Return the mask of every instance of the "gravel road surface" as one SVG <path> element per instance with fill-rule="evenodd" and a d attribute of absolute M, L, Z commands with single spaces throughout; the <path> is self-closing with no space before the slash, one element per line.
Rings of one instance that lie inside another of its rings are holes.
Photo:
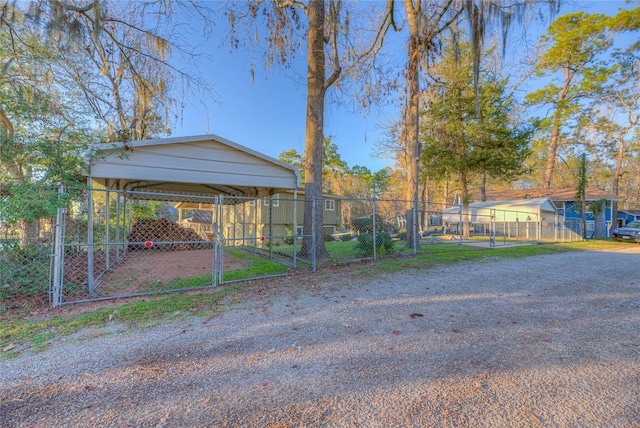
<path fill-rule="evenodd" d="M 59 340 L 43 352 L 0 361 L 0 427 L 520 427 L 640 427 L 640 246 L 629 245 L 616 252 L 579 252 L 519 259 L 468 262 L 425 270 L 391 274 L 345 286 L 328 276 L 321 286 L 298 292 L 275 292 L 230 305 L 221 315 L 209 318 L 182 316 L 152 327 L 127 328 L 113 321 L 107 328 L 87 330 Z"/>

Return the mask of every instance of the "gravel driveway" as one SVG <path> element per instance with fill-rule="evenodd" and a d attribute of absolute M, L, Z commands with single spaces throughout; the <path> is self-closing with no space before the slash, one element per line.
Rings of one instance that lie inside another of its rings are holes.
<path fill-rule="evenodd" d="M 274 293 L 229 307 L 222 315 L 207 319 L 187 316 L 158 326 L 128 330 L 116 324 L 65 338 L 43 352 L 0 362 L 0 427 L 14 427 L 392 427 L 640 427 L 640 246 L 628 246 L 617 252 L 579 252 L 514 260 L 469 262 L 429 270 L 392 274 L 357 284 L 338 286 L 330 276 L 322 287 L 298 293 Z"/>

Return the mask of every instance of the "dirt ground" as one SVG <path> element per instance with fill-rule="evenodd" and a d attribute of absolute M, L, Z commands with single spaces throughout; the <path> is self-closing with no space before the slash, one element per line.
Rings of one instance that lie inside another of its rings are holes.
<path fill-rule="evenodd" d="M 269 289 L 254 287 L 244 302 L 235 302 L 217 316 L 202 318 L 177 314 L 159 326 L 126 329 L 115 320 L 106 328 L 86 330 L 58 341 L 42 352 L 0 362 L 0 427 L 8 427 L 388 427 L 640 427 L 640 246 L 622 245 L 616 252 L 581 252 L 517 259 L 468 262 L 426 270 L 402 272 L 351 282 L 337 274 L 317 273 L 312 285 L 282 280 L 269 282 Z"/>
<path fill-rule="evenodd" d="M 121 280 L 121 278 L 130 276 L 132 270 L 141 275 L 139 282 L 145 282 L 182 277 L 187 278 L 198 275 L 210 274 L 212 269 L 212 249 L 201 249 L 197 250 L 161 251 L 146 250 L 136 251 L 129 251 L 121 261 L 115 262 L 115 254 L 112 250 L 112 263 L 111 270 L 107 273 L 105 282 Z M 71 258 L 65 265 L 65 279 L 81 284 L 87 284 L 87 258 L 84 254 Z M 229 254 L 224 255 L 224 270 L 244 269 L 249 266 L 250 262 L 246 260 L 234 258 Z M 105 264 L 105 257 L 103 252 L 99 252 L 94 255 L 95 268 L 97 272 L 103 272 Z"/>

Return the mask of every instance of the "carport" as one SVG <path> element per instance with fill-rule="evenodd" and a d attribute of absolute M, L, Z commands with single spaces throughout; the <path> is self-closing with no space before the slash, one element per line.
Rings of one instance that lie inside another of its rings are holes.
<path fill-rule="evenodd" d="M 443 222 L 455 225 L 459 231 L 463 227 L 474 228 L 480 228 L 485 234 L 487 230 L 494 241 L 497 236 L 501 236 L 505 239 L 510 238 L 518 239 L 523 238 L 527 240 L 534 238 L 539 243 L 542 237 L 543 225 L 554 222 L 558 210 L 550 198 L 530 198 L 507 201 L 484 201 L 471 203 L 467 206 L 457 205 L 443 210 L 442 215 Z"/>
<path fill-rule="evenodd" d="M 475 202 L 468 205 L 468 221 L 475 223 L 487 222 L 494 217 L 499 213 L 498 221 L 512 222 L 519 221 L 540 221 L 544 220 L 545 216 L 555 216 L 557 212 L 557 208 L 551 199 L 547 198 L 531 198 L 524 199 L 501 201 L 489 201 Z M 443 221 L 454 223 L 459 222 L 462 211 L 460 206 L 454 206 L 443 210 Z"/>
<path fill-rule="evenodd" d="M 91 189 L 93 180 L 108 188 L 118 190 L 159 192 L 183 194 L 187 193 L 212 196 L 217 195 L 251 197 L 267 197 L 285 190 L 296 190 L 300 185 L 300 175 L 296 168 L 253 150 L 213 134 L 196 136 L 168 138 L 141 141 L 102 144 L 91 146 L 85 158 L 87 166 L 86 174 Z"/>
<path fill-rule="evenodd" d="M 120 231 L 110 232 L 110 222 L 105 220 L 105 229 L 100 242 L 94 242 L 94 203 L 97 183 L 101 195 L 106 193 L 102 216 L 106 219 L 115 218 L 111 222 L 120 225 L 125 199 L 134 197 L 139 200 L 161 198 L 165 201 L 181 202 L 187 194 L 195 201 L 215 198 L 221 204 L 234 204 L 250 198 L 265 198 L 281 192 L 293 190 L 295 199 L 297 190 L 301 183 L 299 172 L 296 168 L 254 150 L 213 134 L 199 136 L 166 138 L 128 142 L 105 143 L 91 146 L 85 155 L 87 187 L 87 262 L 89 294 L 93 294 L 96 286 L 94 272 L 94 247 L 113 248 L 118 252 L 120 248 L 109 241 Z M 58 215 L 52 287 L 52 303 L 56 306 L 61 303 L 64 259 L 64 244 L 63 230 L 65 210 L 60 209 Z M 104 251 L 106 270 L 110 265 L 111 250 Z M 115 201 L 111 202 L 110 192 L 115 193 Z M 115 216 L 109 211 L 115 209 Z"/>

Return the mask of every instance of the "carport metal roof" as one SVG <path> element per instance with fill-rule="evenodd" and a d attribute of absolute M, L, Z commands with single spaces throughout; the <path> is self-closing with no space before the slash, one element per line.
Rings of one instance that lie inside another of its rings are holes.
<path fill-rule="evenodd" d="M 111 189 L 133 191 L 144 191 L 177 194 L 194 194 L 210 196 L 218 195 L 248 197 L 267 197 L 276 193 L 300 187 L 300 175 L 296 168 L 253 150 L 213 134 L 196 136 L 167 138 L 129 142 L 105 143 L 91 146 L 85 157 L 87 168 L 85 176 Z"/>

